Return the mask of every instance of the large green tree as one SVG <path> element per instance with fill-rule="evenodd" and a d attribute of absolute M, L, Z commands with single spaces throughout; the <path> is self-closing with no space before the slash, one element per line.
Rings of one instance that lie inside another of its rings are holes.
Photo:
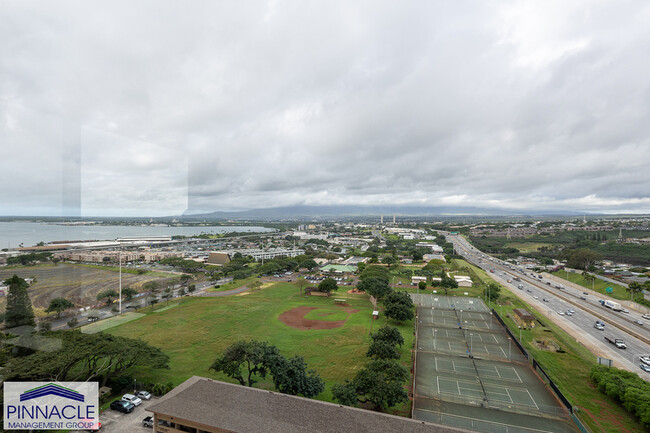
<path fill-rule="evenodd" d="M 275 357 L 270 366 L 270 370 L 276 390 L 284 394 L 299 395 L 309 398 L 315 397 L 323 391 L 325 387 L 324 382 L 314 370 L 308 370 L 307 365 L 303 357 L 297 356 L 287 359 L 280 355 Z"/>
<path fill-rule="evenodd" d="M 327 278 L 320 282 L 318 286 L 318 290 L 321 292 L 325 292 L 330 293 L 330 292 L 338 290 L 338 286 L 336 282 L 333 278 Z"/>
<path fill-rule="evenodd" d="M 115 299 L 118 298 L 118 294 L 115 290 L 109 289 L 101 292 L 97 294 L 96 298 L 98 301 L 102 301 L 102 300 L 108 305 L 112 304 Z"/>
<path fill-rule="evenodd" d="M 404 385 L 409 376 L 408 370 L 394 360 L 382 360 L 370 361 L 365 368 L 359 371 L 353 380 L 344 384 L 337 384 L 333 386 L 332 393 L 335 400 L 342 404 L 354 406 L 358 403 L 369 403 L 374 410 L 382 410 L 408 400 Z"/>
<path fill-rule="evenodd" d="M 102 387 L 111 378 L 122 374 L 135 367 L 143 369 L 169 368 L 169 357 L 159 349 L 151 346 L 141 340 L 115 336 L 103 333 L 89 334 L 84 334 L 77 331 L 57 331 L 46 334 L 50 341 L 60 341 L 60 347 L 56 350 L 47 350 L 39 351 L 29 356 L 13 359 L 8 362 L 4 373 L 7 380 L 20 381 L 78 381 L 99 380 Z"/>
<path fill-rule="evenodd" d="M 27 292 L 28 284 L 25 280 L 14 274 L 12 277 L 4 281 L 5 285 L 9 286 L 6 302 L 5 317 L 5 328 L 8 329 L 21 326 L 30 326 L 35 327 L 35 319 L 31 301 Z"/>
<path fill-rule="evenodd" d="M 396 328 L 391 326 L 387 325 L 383 326 L 375 333 L 370 334 L 371 338 L 373 342 L 378 341 L 383 341 L 391 344 L 396 346 L 397 345 L 402 346 L 404 343 L 404 339 L 400 331 Z"/>
<path fill-rule="evenodd" d="M 267 374 L 271 375 L 276 389 L 282 393 L 294 395 L 302 395 L 306 397 L 314 397 L 324 390 L 324 383 L 314 370 L 308 370 L 303 357 L 295 356 L 289 359 L 285 358 L 276 347 L 264 342 L 253 341 L 239 341 L 234 343 L 225 350 L 223 354 L 214 361 L 210 369 L 221 372 L 234 379 L 244 386 L 252 386 L 257 382 L 256 377 L 264 378 Z"/>
<path fill-rule="evenodd" d="M 383 298 L 387 295 L 393 291 L 388 285 L 388 281 L 382 278 L 376 277 L 372 277 L 361 280 L 357 285 L 357 289 L 366 293 L 370 295 L 379 300 Z"/>
<path fill-rule="evenodd" d="M 265 342 L 254 341 L 239 341 L 234 343 L 225 349 L 224 353 L 213 362 L 209 369 L 226 374 L 227 376 L 237 380 L 241 385 L 252 387 L 256 380 L 255 375 L 265 378 L 270 366 L 270 361 L 274 361 L 273 357 L 280 354 L 274 346 L 270 346 Z"/>
<path fill-rule="evenodd" d="M 392 319 L 399 323 L 413 319 L 415 307 L 409 293 L 402 291 L 394 291 L 386 296 L 384 300 L 385 314 L 387 317 Z"/>
<path fill-rule="evenodd" d="M 486 287 L 485 292 L 486 290 L 486 296 L 488 300 L 493 301 L 497 300 L 500 296 L 501 289 L 500 285 L 499 285 L 495 283 L 489 283 Z"/>
<path fill-rule="evenodd" d="M 60 318 L 61 313 L 67 309 L 74 307 L 74 304 L 70 301 L 64 298 L 55 298 L 50 301 L 49 307 L 45 311 L 49 313 L 52 312 L 57 312 L 57 318 Z"/>
<path fill-rule="evenodd" d="M 125 287 L 127 288 L 122 289 L 122 295 L 127 301 L 132 299 L 134 296 L 138 294 L 137 290 L 134 289 L 130 287 Z"/>
<path fill-rule="evenodd" d="M 366 356 L 371 357 L 377 359 L 400 359 L 400 354 L 395 345 L 385 341 L 379 340 L 374 340 L 370 345 Z"/>

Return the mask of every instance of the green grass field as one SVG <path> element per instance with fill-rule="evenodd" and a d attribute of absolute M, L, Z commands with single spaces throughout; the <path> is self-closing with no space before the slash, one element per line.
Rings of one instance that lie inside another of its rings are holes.
<path fill-rule="evenodd" d="M 132 312 L 128 312 L 121 315 L 113 317 L 92 323 L 81 327 L 81 333 L 92 334 L 103 331 L 116 326 L 133 321 L 145 316 L 144 314 Z"/>
<path fill-rule="evenodd" d="M 280 314 L 295 307 L 310 306 L 319 308 L 309 313 L 308 318 L 315 320 L 345 320 L 349 314 L 341 314 L 342 308 L 334 304 L 334 297 L 328 298 L 300 296 L 297 287 L 290 283 L 280 283 L 254 292 L 219 298 L 183 298 L 178 307 L 155 313 L 149 313 L 136 321 L 115 326 L 106 331 L 112 334 L 142 339 L 161 349 L 170 356 L 170 370 L 134 371 L 137 380 L 165 383 L 169 381 L 177 385 L 193 375 L 197 375 L 233 382 L 230 378 L 207 369 L 227 346 L 239 340 L 257 339 L 277 346 L 285 356 L 302 355 L 311 369 L 315 369 L 326 382 L 326 389 L 317 399 L 331 401 L 331 386 L 347 379 L 352 379 L 368 360 L 365 355 L 370 341 L 370 329 L 376 330 L 387 321 L 382 317 L 373 323 L 371 319 L 372 307 L 368 298 L 336 293 L 336 298 L 346 298 L 348 306 L 360 311 L 351 315 L 343 327 L 329 330 L 301 330 L 289 327 L 277 319 Z M 413 323 L 409 322 L 400 326 L 406 344 L 401 348 L 402 362 L 410 371 L 413 336 Z M 268 378 L 259 381 L 258 388 L 273 389 L 273 383 Z M 410 409 L 410 402 L 399 408 L 393 408 L 393 412 L 407 414 Z M 336 313 L 329 316 L 318 316 L 323 313 Z"/>
<path fill-rule="evenodd" d="M 599 293 L 604 294 L 613 298 L 621 300 L 630 300 L 630 295 L 626 288 L 620 285 L 604 281 L 596 278 L 593 282 L 584 278 L 581 273 L 569 272 L 565 272 L 563 269 L 552 274 L 558 277 L 562 278 L 589 289 L 592 289 Z M 614 291 L 611 293 L 607 293 L 605 289 L 610 286 Z"/>
<path fill-rule="evenodd" d="M 232 290 L 248 284 L 259 279 L 259 278 L 254 276 L 248 278 L 234 281 L 230 283 L 224 284 L 217 288 L 213 287 L 206 289 L 206 291 L 211 292 L 216 292 Z"/>

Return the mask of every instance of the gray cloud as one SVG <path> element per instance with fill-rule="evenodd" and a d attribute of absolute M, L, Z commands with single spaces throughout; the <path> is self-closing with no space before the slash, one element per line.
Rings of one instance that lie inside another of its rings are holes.
<path fill-rule="evenodd" d="M 650 94 L 648 57 L 650 8 L 645 1 L 565 2 L 298 2 L 281 1 L 232 3 L 163 1 L 123 2 L 25 2 L 6 3 L 0 23 L 0 135 L 5 153 L 0 172 L 15 183 L 0 191 L 4 213 L 62 213 L 65 143 L 80 138 L 81 213 L 87 215 L 156 215 L 194 211 L 228 210 L 301 204 L 404 204 L 649 212 Z"/>

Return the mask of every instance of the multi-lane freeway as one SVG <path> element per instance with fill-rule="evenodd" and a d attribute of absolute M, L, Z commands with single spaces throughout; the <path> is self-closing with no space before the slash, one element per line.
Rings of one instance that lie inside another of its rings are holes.
<path fill-rule="evenodd" d="M 598 303 L 602 296 L 596 292 L 581 287 L 579 288 L 565 281 L 548 274 L 537 274 L 485 254 L 475 248 L 461 236 L 444 233 L 449 241 L 453 243 L 457 252 L 462 255 L 470 262 L 483 269 L 494 279 L 503 285 L 512 289 L 515 294 L 588 347 L 597 355 L 614 361 L 614 366 L 636 372 L 646 379 L 650 379 L 650 374 L 641 370 L 639 357 L 650 355 L 650 321 L 641 318 L 641 313 L 634 311 L 628 313 L 616 312 Z M 604 337 L 624 339 L 627 349 L 620 349 L 606 341 Z M 604 323 L 604 329 L 600 330 L 594 326 L 597 320 Z M 638 326 L 637 320 L 645 324 Z"/>

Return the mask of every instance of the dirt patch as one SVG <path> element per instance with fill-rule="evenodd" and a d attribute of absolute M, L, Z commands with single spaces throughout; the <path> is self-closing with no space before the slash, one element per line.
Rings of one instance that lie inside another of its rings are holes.
<path fill-rule="evenodd" d="M 291 327 L 302 330 L 315 329 L 335 329 L 343 326 L 347 320 L 335 321 L 326 321 L 306 319 L 304 316 L 311 311 L 319 308 L 317 307 L 308 307 L 304 306 L 294 308 L 283 313 L 278 317 L 280 321 Z M 352 308 L 343 308 L 343 310 L 349 314 L 352 314 L 360 311 Z M 318 315 L 328 315 L 334 313 L 324 313 Z"/>
<path fill-rule="evenodd" d="M 534 339 L 532 343 L 533 343 L 533 346 L 540 350 L 544 350 L 549 351 L 556 352 L 560 350 L 560 346 L 555 342 L 551 340 L 542 340 Z"/>

